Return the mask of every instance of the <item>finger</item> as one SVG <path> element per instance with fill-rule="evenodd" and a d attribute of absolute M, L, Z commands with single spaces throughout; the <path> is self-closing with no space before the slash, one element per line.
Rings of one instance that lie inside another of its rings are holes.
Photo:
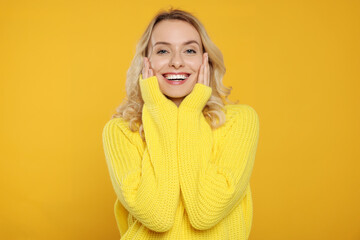
<path fill-rule="evenodd" d="M 205 62 L 206 60 L 204 67 L 204 85 L 208 86 L 208 58 L 206 53 L 206 55 Z"/>
<path fill-rule="evenodd" d="M 200 67 L 198 78 L 197 84 L 198 83 L 205 84 L 203 83 L 204 71 L 204 67 L 203 63 Z"/>
<path fill-rule="evenodd" d="M 154 72 L 152 68 L 151 67 L 151 63 L 149 59 L 148 60 L 148 77 L 150 77 L 154 76 Z"/>
<path fill-rule="evenodd" d="M 210 86 L 210 68 L 209 61 L 208 52 L 207 55 L 207 79 L 206 77 L 207 82 L 207 86 Z"/>
<path fill-rule="evenodd" d="M 197 82 L 202 84 L 206 84 L 204 82 L 204 77 L 205 59 L 206 61 L 205 52 L 203 55 L 202 63 L 200 67 L 198 78 L 198 81 Z"/>
<path fill-rule="evenodd" d="M 143 61 L 142 74 L 142 78 L 144 79 L 145 72 L 144 71 L 145 66 L 146 62 L 145 57 L 143 57 Z"/>
<path fill-rule="evenodd" d="M 210 67 L 208 64 L 208 75 L 207 82 L 207 86 L 210 86 L 210 76 L 211 78 L 210 73 Z"/>
<path fill-rule="evenodd" d="M 148 78 L 148 60 L 145 56 L 145 67 L 144 72 L 145 74 L 144 79 Z"/>

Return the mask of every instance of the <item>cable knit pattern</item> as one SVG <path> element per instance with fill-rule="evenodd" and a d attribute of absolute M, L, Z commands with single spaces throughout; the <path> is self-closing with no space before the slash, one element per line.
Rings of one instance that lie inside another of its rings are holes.
<path fill-rule="evenodd" d="M 105 155 L 112 183 L 117 196 L 114 207 L 116 220 L 122 239 L 248 239 L 251 230 L 253 211 L 250 180 L 256 153 L 259 135 L 259 119 L 255 110 L 248 105 L 225 105 L 226 123 L 218 129 L 212 129 L 203 116 L 202 111 L 213 91 L 210 87 L 197 83 L 192 91 L 178 107 L 161 93 L 156 76 L 144 79 L 140 77 L 139 82 L 144 103 L 142 117 L 146 141 L 142 141 L 138 132 L 132 132 L 128 127 L 128 122 L 120 118 L 115 118 L 108 121 L 103 130 L 103 143 Z"/>

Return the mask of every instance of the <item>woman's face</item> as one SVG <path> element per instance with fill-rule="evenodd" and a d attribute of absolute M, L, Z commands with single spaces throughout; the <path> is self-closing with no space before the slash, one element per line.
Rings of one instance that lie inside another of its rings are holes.
<path fill-rule="evenodd" d="M 202 44 L 200 36 L 196 29 L 190 24 L 184 21 L 178 20 L 164 20 L 155 25 L 153 30 L 149 44 L 149 48 L 148 57 L 150 62 L 150 66 L 153 70 L 154 74 L 157 78 L 159 82 L 159 86 L 163 94 L 173 101 L 178 107 L 181 102 L 192 90 L 197 81 L 199 72 L 203 57 Z M 175 78 L 179 79 L 185 75 L 185 80 L 179 81 L 169 80 L 169 78 Z"/>

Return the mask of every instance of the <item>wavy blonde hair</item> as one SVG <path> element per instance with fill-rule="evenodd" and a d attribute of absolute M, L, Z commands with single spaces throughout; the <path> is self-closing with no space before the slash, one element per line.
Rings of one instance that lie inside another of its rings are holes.
<path fill-rule="evenodd" d="M 225 110 L 224 106 L 227 104 L 236 104 L 238 102 L 231 102 L 228 98 L 233 87 L 225 87 L 222 82 L 223 77 L 226 71 L 221 51 L 217 47 L 210 39 L 202 23 L 192 14 L 183 10 L 170 8 L 168 11 L 164 10 L 160 10 L 152 20 L 141 37 L 136 47 L 136 53 L 127 72 L 126 87 L 127 96 L 118 108 L 117 106 L 116 113 L 112 115 L 112 118 L 120 117 L 129 122 L 129 127 L 132 132 L 139 131 L 141 137 L 144 141 L 145 139 L 144 131 L 142 121 L 142 109 L 144 102 L 142 98 L 138 80 L 143 68 L 143 57 L 148 56 L 148 44 L 150 40 L 152 32 L 156 24 L 164 20 L 180 20 L 188 22 L 198 31 L 202 41 L 203 47 L 203 51 L 208 53 L 210 70 L 210 86 L 212 89 L 212 94 L 205 106 L 203 110 L 203 114 L 206 120 L 213 129 L 220 127 L 225 123 Z"/>

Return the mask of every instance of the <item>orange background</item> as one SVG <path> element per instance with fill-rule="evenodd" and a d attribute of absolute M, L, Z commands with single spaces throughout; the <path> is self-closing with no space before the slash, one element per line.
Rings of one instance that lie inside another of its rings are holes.
<path fill-rule="evenodd" d="M 319 1 L 220 1 L 175 1 L 170 5 L 168 1 L 38 1 L 13 1 L 5 0 L 0 2 L 0 96 L 1 100 L 0 203 L 0 239 L 120 239 L 113 212 L 113 205 L 116 197 L 111 184 L 103 152 L 101 135 L 103 127 L 123 99 L 126 73 L 135 52 L 135 45 L 148 23 L 157 11 L 173 6 L 192 12 L 203 22 L 211 38 L 223 52 L 227 71 L 224 80 L 225 85 L 234 87 L 230 99 L 252 106 L 258 113 L 260 120 L 260 137 L 253 175 L 251 179 L 254 207 L 254 217 L 250 240 L 341 239 L 360 239 L 359 115 L 360 45 L 360 2 L 355 0 Z"/>

